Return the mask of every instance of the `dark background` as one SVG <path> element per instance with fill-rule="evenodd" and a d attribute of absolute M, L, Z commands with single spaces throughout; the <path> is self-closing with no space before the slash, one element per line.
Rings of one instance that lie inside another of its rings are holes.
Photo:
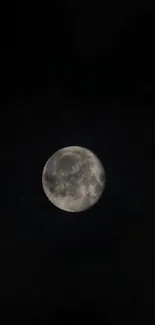
<path fill-rule="evenodd" d="M 1 122 L 1 182 L 2 186 L 0 228 L 0 266 L 1 270 L 0 285 L 0 319 L 16 320 L 50 321 L 55 324 L 63 323 L 72 324 L 153 324 L 155 320 L 154 311 L 154 273 L 153 269 L 154 251 L 154 206 L 153 199 L 154 159 L 153 155 L 154 133 L 155 79 L 155 49 L 154 45 L 155 25 L 155 9 L 144 2 L 127 2 L 107 1 L 102 5 L 98 2 L 88 3 L 82 0 L 74 1 L 69 0 L 64 2 L 38 3 L 17 2 L 11 6 L 7 2 L 1 6 L 1 62 L 1 92 L 0 101 L 2 117 Z M 97 205 L 85 212 L 74 214 L 61 211 L 50 203 L 43 192 L 41 181 L 43 167 L 48 158 L 57 150 L 68 145 L 79 145 L 87 147 L 99 156 L 105 168 L 107 177 L 106 190 Z"/>

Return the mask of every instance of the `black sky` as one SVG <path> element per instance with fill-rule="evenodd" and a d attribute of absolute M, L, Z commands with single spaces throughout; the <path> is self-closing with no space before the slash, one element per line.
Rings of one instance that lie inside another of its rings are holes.
<path fill-rule="evenodd" d="M 155 28 L 155 11 L 153 5 L 125 2 L 121 4 L 109 1 L 102 6 L 98 3 L 87 3 L 83 1 L 67 1 L 62 3 L 16 3 L 16 7 L 3 4 L 1 24 L 1 106 L 2 116 L 1 157 L 2 165 L 1 174 L 2 194 L 0 226 L 1 277 L 0 281 L 1 319 L 17 320 L 48 321 L 57 324 L 64 322 L 71 324 L 154 324 L 154 272 L 153 268 L 154 252 L 154 205 L 153 201 L 154 155 L 155 60 L 154 36 Z M 107 179 L 106 189 L 102 198 L 96 206 L 86 212 L 72 214 L 61 211 L 49 203 L 43 192 L 41 181 L 43 167 L 48 158 L 57 150 L 67 145 L 81 145 L 95 152 L 100 158 L 105 168 Z"/>

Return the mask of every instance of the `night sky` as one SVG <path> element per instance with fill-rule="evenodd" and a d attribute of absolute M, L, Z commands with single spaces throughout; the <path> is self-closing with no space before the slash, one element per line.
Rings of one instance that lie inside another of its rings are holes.
<path fill-rule="evenodd" d="M 0 76 L 1 86 L 0 104 L 1 108 L 1 185 L 0 248 L 0 320 L 45 321 L 54 324 L 155 324 L 154 274 L 153 266 L 154 258 L 154 171 L 154 118 L 155 96 L 155 49 L 154 45 L 155 25 L 155 9 L 144 2 L 139 3 L 106 1 L 103 5 L 80 0 L 68 1 L 63 2 L 39 3 L 16 2 L 12 7 L 5 3 L 1 9 L 1 72 Z M 101 160 L 106 172 L 106 188 L 102 197 L 96 205 L 87 211 L 79 213 L 69 213 L 58 209 L 46 198 L 42 186 L 42 170 L 47 160 L 55 151 L 69 145 L 79 145 L 93 151 Z"/>

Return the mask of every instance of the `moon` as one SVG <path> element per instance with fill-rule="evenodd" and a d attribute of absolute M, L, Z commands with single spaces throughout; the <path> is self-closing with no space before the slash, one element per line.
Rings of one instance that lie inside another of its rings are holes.
<path fill-rule="evenodd" d="M 44 191 L 48 199 L 58 208 L 65 211 L 72 212 L 79 212 L 84 211 L 95 205 L 100 198 L 105 188 L 106 177 L 104 168 L 99 159 L 93 152 L 83 147 L 77 146 L 69 146 L 61 149 L 54 153 L 47 161 L 43 169 L 42 178 L 42 183 Z"/>

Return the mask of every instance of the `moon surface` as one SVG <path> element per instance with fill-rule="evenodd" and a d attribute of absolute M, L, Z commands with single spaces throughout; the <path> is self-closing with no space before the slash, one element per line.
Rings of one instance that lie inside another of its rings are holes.
<path fill-rule="evenodd" d="M 82 147 L 76 146 L 69 146 L 61 149 L 54 153 L 47 161 L 44 167 L 42 175 L 42 183 L 44 191 L 48 199 L 57 207 L 65 211 L 72 212 L 78 212 L 86 210 L 94 205 L 100 198 L 104 190 L 106 177 L 104 168 L 99 159 L 94 153 L 87 149 Z"/>

